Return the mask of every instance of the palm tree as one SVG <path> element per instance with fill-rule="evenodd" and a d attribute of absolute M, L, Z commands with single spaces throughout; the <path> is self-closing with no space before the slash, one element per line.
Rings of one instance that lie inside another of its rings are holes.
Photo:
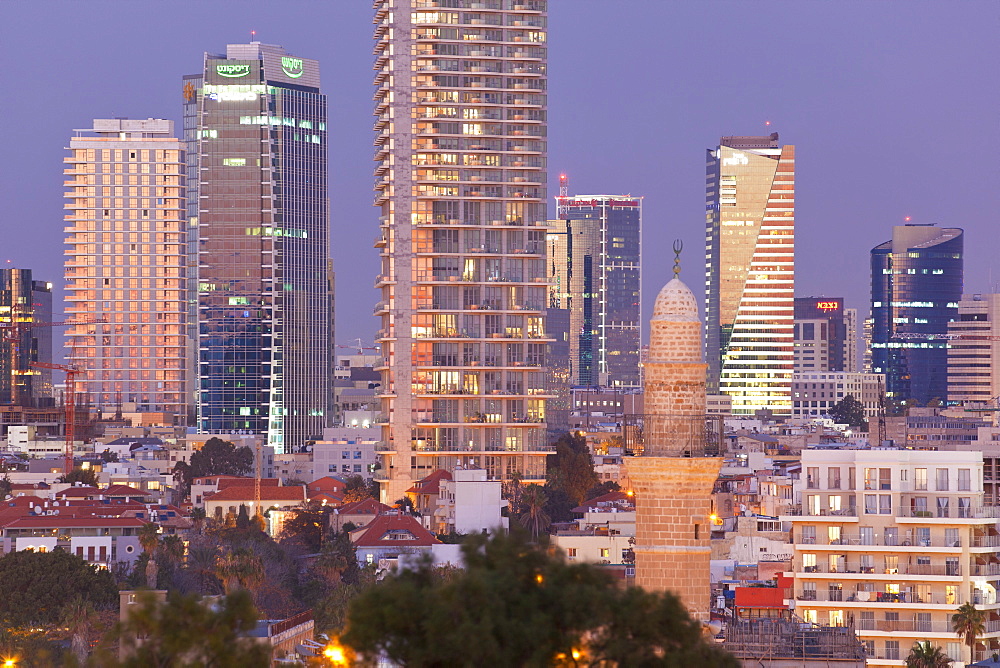
<path fill-rule="evenodd" d="M 533 484 L 525 487 L 521 495 L 521 503 L 523 510 L 518 517 L 518 521 L 525 527 L 529 529 L 535 538 L 550 525 L 550 519 L 544 508 L 549 499 L 540 485 Z"/>
<path fill-rule="evenodd" d="M 972 603 L 965 603 L 959 607 L 956 614 L 952 616 L 953 631 L 970 647 L 970 663 L 975 661 L 974 655 L 977 638 L 985 633 L 985 611 L 978 610 Z"/>
<path fill-rule="evenodd" d="M 225 587 L 227 595 L 239 588 L 246 589 L 255 594 L 264 579 L 264 566 L 261 558 L 248 549 L 244 548 L 239 548 L 220 557 L 218 561 L 217 572 Z"/>
<path fill-rule="evenodd" d="M 206 519 L 206 510 L 202 507 L 193 507 L 190 516 L 193 523 L 193 529 L 195 533 L 200 535 L 202 533 Z"/>
<path fill-rule="evenodd" d="M 913 646 L 906 660 L 905 665 L 909 668 L 948 668 L 952 663 L 951 659 L 944 654 L 941 647 L 932 645 L 931 641 L 920 641 Z"/>
<path fill-rule="evenodd" d="M 216 564 L 218 553 L 218 549 L 215 545 L 207 544 L 190 545 L 188 552 L 187 567 L 197 578 L 199 592 L 203 594 L 214 594 L 219 593 L 218 584 L 216 580 Z"/>
<path fill-rule="evenodd" d="M 156 523 L 148 522 L 138 530 L 138 539 L 143 550 L 146 554 L 148 558 L 146 569 L 146 574 L 147 588 L 156 589 L 158 567 L 155 561 L 154 555 L 159 543 L 159 534 L 160 528 Z"/>

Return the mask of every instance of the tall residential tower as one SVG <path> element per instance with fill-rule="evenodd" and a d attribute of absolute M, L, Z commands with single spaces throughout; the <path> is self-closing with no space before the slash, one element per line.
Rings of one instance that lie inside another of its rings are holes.
<path fill-rule="evenodd" d="M 374 312 L 382 321 L 379 339 L 383 356 L 383 493 L 390 501 L 431 471 L 461 466 L 484 468 L 491 479 L 508 479 L 516 473 L 530 481 L 545 477 L 546 435 L 545 309 L 546 155 L 546 2 L 542 0 L 453 0 L 444 4 L 416 0 L 377 0 L 375 4 L 376 134 L 375 205 L 381 209 L 381 230 L 375 244 L 382 252 L 382 270 L 375 283 L 382 296 Z"/>
<path fill-rule="evenodd" d="M 332 322 L 329 268 L 326 97 L 321 91 L 318 61 L 292 56 L 281 47 L 254 42 L 228 45 L 225 55 L 205 54 L 202 74 L 185 77 L 185 139 L 193 156 L 188 165 L 198 176 L 190 179 L 189 197 L 198 204 L 192 208 L 190 246 L 198 259 L 197 301 L 199 362 L 198 367 L 198 425 L 201 432 L 263 434 L 276 452 L 286 452 L 310 439 L 320 439 L 332 416 L 331 366 Z"/>
<path fill-rule="evenodd" d="M 731 395 L 733 415 L 747 415 L 766 408 L 777 416 L 790 416 L 794 342 L 794 240 L 795 176 L 794 145 L 780 145 L 777 132 L 765 137 L 723 137 L 718 147 L 707 151 L 706 252 L 706 309 L 705 334 L 709 392 Z"/>
<path fill-rule="evenodd" d="M 871 250 L 872 319 L 872 371 L 886 375 L 886 397 L 894 401 L 915 400 L 921 407 L 934 399 L 945 401 L 948 396 L 948 353 L 946 335 L 949 330 L 949 322 L 956 320 L 963 287 L 963 230 L 956 228 L 939 228 L 932 225 L 909 224 L 893 227 L 892 239 Z"/>
<path fill-rule="evenodd" d="M 184 150 L 170 120 L 95 119 L 92 128 L 71 139 L 66 170 L 66 249 L 67 315 L 84 323 L 70 326 L 66 333 L 69 349 L 66 361 L 84 371 L 77 380 L 77 392 L 98 407 L 112 408 L 122 401 L 136 403 L 139 410 L 174 414 L 185 424 L 191 407 L 189 380 L 186 370 L 187 324 L 185 238 Z"/>

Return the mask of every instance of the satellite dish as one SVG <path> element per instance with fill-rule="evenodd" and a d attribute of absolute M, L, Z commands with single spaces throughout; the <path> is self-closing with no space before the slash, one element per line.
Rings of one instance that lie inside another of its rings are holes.
<path fill-rule="evenodd" d="M 42 510 L 41 506 L 35 505 L 33 508 L 33 512 L 36 514 L 40 514 Z"/>

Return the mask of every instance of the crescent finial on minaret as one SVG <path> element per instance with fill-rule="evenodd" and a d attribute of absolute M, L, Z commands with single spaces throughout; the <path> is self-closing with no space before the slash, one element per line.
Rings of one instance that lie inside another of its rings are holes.
<path fill-rule="evenodd" d="M 683 248 L 683 242 L 679 239 L 675 239 L 673 243 L 673 250 L 675 254 L 673 273 L 675 278 L 679 277 L 680 269 L 680 255 Z"/>

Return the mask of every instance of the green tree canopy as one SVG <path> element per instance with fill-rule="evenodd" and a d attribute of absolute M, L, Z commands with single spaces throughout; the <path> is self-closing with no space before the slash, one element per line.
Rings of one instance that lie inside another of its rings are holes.
<path fill-rule="evenodd" d="M 833 408 L 829 409 L 828 414 L 835 422 L 842 424 L 847 424 L 854 428 L 858 429 L 867 430 L 867 422 L 863 404 L 852 395 L 848 394 L 845 398 L 836 404 Z"/>
<path fill-rule="evenodd" d="M 126 653 L 126 660 L 119 662 L 110 655 L 102 657 L 100 665 L 132 667 L 147 667 L 180 668 L 184 666 L 214 666 L 220 668 L 255 668 L 269 665 L 269 648 L 243 636 L 257 625 L 257 613 L 247 591 L 239 590 L 223 598 L 220 606 L 209 605 L 198 597 L 171 594 L 165 602 L 157 601 L 152 594 L 139 593 L 140 601 L 130 609 L 130 614 L 120 629 L 120 642 Z"/>
<path fill-rule="evenodd" d="M 59 477 L 59 482 L 74 484 L 79 483 L 90 486 L 96 487 L 98 483 L 96 472 L 91 468 L 86 469 L 80 468 L 74 468 L 69 473 Z"/>
<path fill-rule="evenodd" d="M 379 499 L 379 491 L 378 484 L 372 480 L 367 480 L 360 475 L 355 474 L 348 476 L 344 479 L 345 483 L 344 491 L 344 503 L 350 503 L 360 501 L 369 498 Z"/>
<path fill-rule="evenodd" d="M 941 647 L 933 645 L 930 641 L 919 641 L 912 647 L 908 656 L 906 657 L 905 664 L 907 668 L 948 668 L 952 663 L 951 659 L 943 653 Z"/>
<path fill-rule="evenodd" d="M 329 527 L 329 518 L 332 508 L 316 502 L 310 502 L 305 506 L 293 509 L 290 516 L 285 520 L 280 538 L 283 543 L 290 542 L 300 544 L 304 550 L 310 553 L 318 553 L 322 547 L 324 536 Z"/>
<path fill-rule="evenodd" d="M 192 454 L 190 463 L 178 462 L 173 469 L 174 473 L 179 479 L 185 495 L 189 493 L 193 479 L 205 476 L 216 475 L 226 475 L 245 476 L 250 474 L 253 469 L 254 459 L 253 452 L 249 446 L 235 447 L 233 443 L 213 437 L 206 441 L 202 448 Z"/>
<path fill-rule="evenodd" d="M 649 593 L 639 589 L 621 589 L 608 574 L 591 564 L 567 564 L 563 559 L 529 543 L 523 534 L 488 536 L 474 535 L 462 546 L 466 569 L 441 579 L 430 562 L 389 577 L 359 595 L 350 605 L 344 643 L 367 656 L 382 654 L 404 666 L 539 666 L 570 663 L 575 650 L 590 665 L 634 665 L 738 667 L 738 662 L 715 645 L 704 641 L 700 624 L 690 619 L 675 595 Z M 482 601 L 483 605 L 470 605 L 470 601 Z"/>
<path fill-rule="evenodd" d="M 0 627 L 44 626 L 57 623 L 63 618 L 64 608 L 74 601 L 81 600 L 89 603 L 98 610 L 117 604 L 117 588 L 113 577 L 108 571 L 96 568 L 82 559 L 58 548 L 50 552 L 16 551 L 0 557 L 0 582 L 4 583 L 3 593 L 0 597 Z"/>

